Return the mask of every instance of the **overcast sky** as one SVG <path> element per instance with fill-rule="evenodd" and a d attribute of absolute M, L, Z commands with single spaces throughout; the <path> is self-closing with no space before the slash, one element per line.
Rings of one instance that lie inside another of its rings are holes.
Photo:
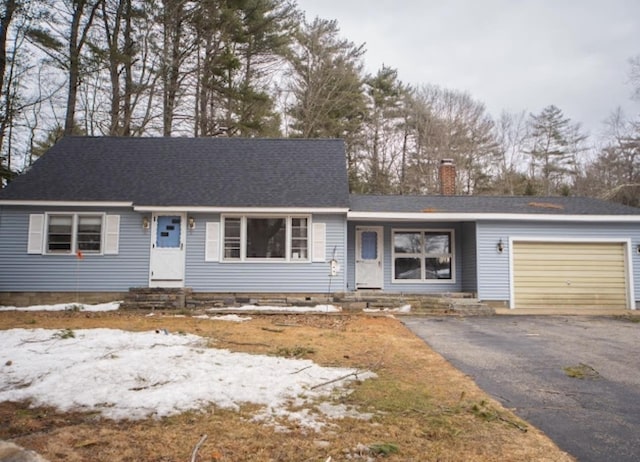
<path fill-rule="evenodd" d="M 557 105 L 574 122 L 579 122 L 594 136 L 602 130 L 602 122 L 616 107 L 621 106 L 628 115 L 640 115 L 640 103 L 630 99 L 632 89 L 628 82 L 629 58 L 640 54 L 640 0 L 297 0 L 309 21 L 316 16 L 326 19 L 337 19 L 344 37 L 358 44 L 366 43 L 365 64 L 368 72 L 375 72 L 383 64 L 397 69 L 401 80 L 410 84 L 436 84 L 443 87 L 470 92 L 471 96 L 485 104 L 492 115 L 498 116 L 502 110 L 537 112 L 551 104 Z"/>

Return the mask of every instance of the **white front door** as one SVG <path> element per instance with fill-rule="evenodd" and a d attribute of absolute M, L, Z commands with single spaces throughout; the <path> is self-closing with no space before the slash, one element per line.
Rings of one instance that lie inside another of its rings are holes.
<path fill-rule="evenodd" d="M 176 213 L 174 214 L 154 214 L 152 222 L 150 264 L 150 287 L 184 287 L 185 252 L 185 225 L 186 217 L 182 214 Z"/>
<path fill-rule="evenodd" d="M 382 256 L 383 250 L 383 227 L 356 227 L 356 289 L 373 288 L 382 288 L 383 282 L 383 260 Z"/>

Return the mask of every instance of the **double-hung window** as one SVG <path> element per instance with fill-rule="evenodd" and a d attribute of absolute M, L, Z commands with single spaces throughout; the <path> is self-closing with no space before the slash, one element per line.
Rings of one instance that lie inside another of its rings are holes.
<path fill-rule="evenodd" d="M 393 230 L 393 277 L 394 281 L 413 282 L 427 282 L 437 280 L 454 281 L 453 234 L 452 230 Z"/>
<path fill-rule="evenodd" d="M 309 261 L 309 217 L 299 216 L 224 216 L 223 221 L 223 261 L 264 261 L 269 260 L 292 261 Z"/>
<path fill-rule="evenodd" d="M 73 254 L 77 252 L 101 254 L 102 250 L 103 222 L 103 215 L 87 214 L 50 214 L 47 216 L 46 241 L 46 252 L 52 254 Z"/>

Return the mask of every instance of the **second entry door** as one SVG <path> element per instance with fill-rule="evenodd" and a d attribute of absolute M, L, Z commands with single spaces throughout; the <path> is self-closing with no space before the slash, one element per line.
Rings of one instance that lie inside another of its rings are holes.
<path fill-rule="evenodd" d="M 383 284 L 383 231 L 383 227 L 356 227 L 356 289 L 381 289 Z"/>

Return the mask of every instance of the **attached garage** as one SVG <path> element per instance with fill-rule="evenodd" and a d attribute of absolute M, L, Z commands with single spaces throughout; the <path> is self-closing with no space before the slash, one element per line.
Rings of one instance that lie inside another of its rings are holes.
<path fill-rule="evenodd" d="M 512 266 L 513 308 L 537 309 L 552 308 L 557 309 L 572 308 L 625 309 L 629 307 L 629 285 L 627 267 L 627 244 L 623 242 L 553 242 L 513 241 L 512 246 L 513 265 Z"/>

